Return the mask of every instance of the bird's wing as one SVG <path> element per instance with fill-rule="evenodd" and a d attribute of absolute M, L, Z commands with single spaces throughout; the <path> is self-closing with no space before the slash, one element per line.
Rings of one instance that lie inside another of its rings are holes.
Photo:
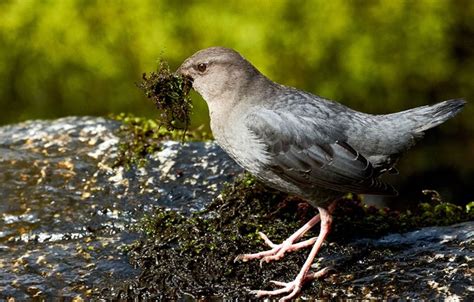
<path fill-rule="evenodd" d="M 268 110 L 259 110 L 257 112 L 247 115 L 245 119 L 246 126 L 264 146 L 270 159 L 266 168 L 270 169 L 283 179 L 305 189 L 317 186 L 338 191 L 358 193 L 392 195 L 397 195 L 396 190 L 391 186 L 381 181 L 376 174 L 372 165 L 366 158 L 347 143 L 343 135 L 329 122 L 324 123 L 318 122 L 317 117 L 313 120 L 295 115 L 290 112 L 279 112 Z"/>

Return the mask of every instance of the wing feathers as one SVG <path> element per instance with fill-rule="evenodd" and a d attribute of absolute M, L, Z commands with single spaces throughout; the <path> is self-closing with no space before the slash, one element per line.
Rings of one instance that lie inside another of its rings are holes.
<path fill-rule="evenodd" d="M 264 117 L 254 114 L 248 118 L 246 125 L 266 147 L 270 160 L 268 168 L 281 178 L 305 189 L 309 189 L 318 186 L 333 190 L 372 194 L 397 194 L 394 188 L 381 181 L 376 174 L 372 165 L 367 159 L 344 140 L 341 134 L 338 140 L 330 141 L 325 135 L 318 135 L 319 129 L 315 128 L 312 123 L 298 124 L 298 119 L 294 116 L 290 119 L 287 112 L 284 119 L 275 112 L 263 111 Z M 334 128 L 322 129 L 321 133 L 335 132 Z M 301 123 L 306 122 L 302 119 Z"/>

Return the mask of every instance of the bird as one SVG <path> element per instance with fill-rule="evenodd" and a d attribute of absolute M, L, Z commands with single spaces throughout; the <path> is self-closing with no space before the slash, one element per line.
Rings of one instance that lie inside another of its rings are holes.
<path fill-rule="evenodd" d="M 311 247 L 309 256 L 292 282 L 270 281 L 281 288 L 274 290 L 255 290 L 256 297 L 285 295 L 279 301 L 284 301 L 297 297 L 304 283 L 324 276 L 330 269 L 326 268 L 310 273 L 311 266 L 329 231 L 333 219 L 331 213 L 337 205 L 338 200 L 349 192 L 357 194 L 397 195 L 396 189 L 379 177 L 394 170 L 399 157 L 422 138 L 425 131 L 441 124 L 461 111 L 466 103 L 464 99 L 454 99 L 390 114 L 375 115 L 356 111 L 340 103 L 300 90 L 274 82 L 264 75 L 237 51 L 229 48 L 217 46 L 198 51 L 185 60 L 177 70 L 177 74 L 188 78 L 192 83 L 192 88 L 199 93 L 208 105 L 211 129 L 216 142 L 241 166 L 265 184 L 278 190 L 300 197 L 318 210 L 318 214 L 280 244 L 275 244 L 263 233 L 258 234 L 270 248 L 265 251 L 240 255 L 235 260 L 247 261 L 257 259 L 262 263 L 281 259 L 288 252 Z M 320 234 L 316 237 L 298 242 L 300 238 L 320 221 Z"/>

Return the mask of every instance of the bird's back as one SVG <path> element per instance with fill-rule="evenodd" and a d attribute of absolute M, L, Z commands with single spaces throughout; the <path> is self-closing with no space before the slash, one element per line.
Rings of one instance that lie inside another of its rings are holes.
<path fill-rule="evenodd" d="M 344 142 L 367 159 L 373 167 L 375 178 L 395 165 L 401 155 L 415 144 L 422 136 L 425 131 L 444 122 L 458 113 L 466 102 L 462 100 L 452 100 L 443 102 L 430 106 L 425 106 L 387 115 L 374 115 L 360 112 L 343 105 L 300 90 L 280 85 L 278 93 L 271 99 L 265 103 L 264 108 L 277 114 L 282 117 L 281 122 L 285 124 L 281 128 L 283 132 L 291 132 L 317 144 L 331 144 L 337 142 Z"/>

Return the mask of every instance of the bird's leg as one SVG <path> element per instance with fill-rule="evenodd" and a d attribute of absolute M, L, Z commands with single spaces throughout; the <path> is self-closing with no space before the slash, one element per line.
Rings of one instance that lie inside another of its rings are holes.
<path fill-rule="evenodd" d="M 297 276 L 293 281 L 286 283 L 287 282 L 271 281 L 272 283 L 282 287 L 279 289 L 271 291 L 262 290 L 252 291 L 257 297 L 278 295 L 284 293 L 290 293 L 279 300 L 284 301 L 294 298 L 300 291 L 305 282 L 317 278 L 321 277 L 326 274 L 329 270 L 328 268 L 323 269 L 315 273 L 308 273 L 312 263 L 329 231 L 332 221 L 332 216 L 327 210 L 318 207 L 321 219 L 321 228 L 320 233 L 308 257 Z"/>
<path fill-rule="evenodd" d="M 236 257 L 234 261 L 238 261 L 241 260 L 245 262 L 249 260 L 258 259 L 262 259 L 261 262 L 268 262 L 274 260 L 278 260 L 282 258 L 286 252 L 298 250 L 305 247 L 313 245 L 316 241 L 316 237 L 309 239 L 305 241 L 294 244 L 294 242 L 300 238 L 307 232 L 316 224 L 320 221 L 320 216 L 319 214 L 315 216 L 288 238 L 280 244 L 274 244 L 263 232 L 259 232 L 260 237 L 262 238 L 267 245 L 271 247 L 271 249 L 266 251 L 250 254 L 243 254 Z"/>
<path fill-rule="evenodd" d="M 274 244 L 264 233 L 260 232 L 259 233 L 260 236 L 264 241 L 271 249 L 257 253 L 249 254 L 243 254 L 236 257 L 234 261 L 242 260 L 244 262 L 255 259 L 261 259 L 261 263 L 265 262 L 267 263 L 273 260 L 277 260 L 282 259 L 286 252 L 295 251 L 313 245 L 316 241 L 318 237 L 314 237 L 304 241 L 298 243 L 294 243 L 303 236 L 315 225 L 320 221 L 320 216 L 319 214 L 315 216 L 288 238 L 280 244 Z M 332 213 L 337 203 L 336 199 L 328 208 L 328 212 Z"/>

